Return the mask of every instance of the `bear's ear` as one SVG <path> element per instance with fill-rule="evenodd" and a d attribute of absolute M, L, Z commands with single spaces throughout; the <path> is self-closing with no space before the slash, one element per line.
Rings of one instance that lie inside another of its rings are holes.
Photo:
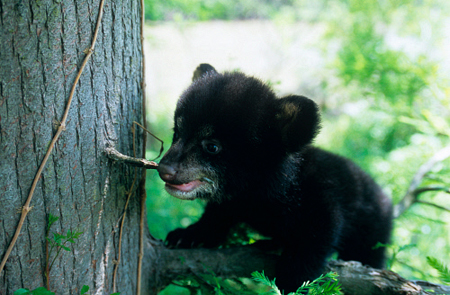
<path fill-rule="evenodd" d="M 276 116 L 281 132 L 282 140 L 287 152 L 299 152 L 303 147 L 311 142 L 318 132 L 320 127 L 320 119 L 318 107 L 316 103 L 306 97 L 292 95 L 279 99 L 279 107 Z"/>
<path fill-rule="evenodd" d="M 200 64 L 195 70 L 193 74 L 192 81 L 193 82 L 201 77 L 208 72 L 212 72 L 217 73 L 217 72 L 214 67 L 213 67 L 209 64 L 203 63 L 205 64 Z"/>

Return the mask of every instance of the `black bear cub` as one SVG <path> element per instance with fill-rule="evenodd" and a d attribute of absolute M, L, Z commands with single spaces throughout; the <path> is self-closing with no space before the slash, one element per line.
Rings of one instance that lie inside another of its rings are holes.
<path fill-rule="evenodd" d="M 307 97 L 293 95 L 277 98 L 272 90 L 258 79 L 236 72 L 219 73 L 209 64 L 201 64 L 194 73 L 193 83 L 180 97 L 175 111 L 173 143 L 160 162 L 158 170 L 160 176 L 166 183 L 165 189 L 172 195 L 183 200 L 203 199 L 208 201 L 204 213 L 198 222 L 184 229 L 178 229 L 169 233 L 166 241 L 169 246 L 182 248 L 203 247 L 216 247 L 223 243 L 230 228 L 237 223 L 244 222 L 262 234 L 275 240 L 283 249 L 276 267 L 277 285 L 286 292 L 294 291 L 305 281 L 317 278 L 321 273 L 329 255 L 337 250 L 340 259 L 358 261 L 376 268 L 384 267 L 385 254 L 383 248 L 373 249 L 378 242 L 389 243 L 392 219 L 392 204 L 372 179 L 351 161 L 310 145 L 319 128 L 319 107 Z"/>

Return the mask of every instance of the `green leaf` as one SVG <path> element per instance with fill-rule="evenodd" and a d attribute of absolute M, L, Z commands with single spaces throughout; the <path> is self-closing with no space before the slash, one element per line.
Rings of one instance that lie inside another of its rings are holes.
<path fill-rule="evenodd" d="M 183 256 L 179 256 L 179 258 L 182 266 L 183 265 L 185 264 L 185 258 Z"/>
<path fill-rule="evenodd" d="M 391 246 L 390 244 L 386 244 L 379 242 L 378 241 L 376 245 L 372 247 L 372 250 L 375 250 L 379 248 L 387 248 Z"/>
<path fill-rule="evenodd" d="M 66 250 L 67 251 L 71 251 L 71 249 L 63 245 L 60 245 L 62 249 Z"/>
<path fill-rule="evenodd" d="M 89 286 L 85 285 L 83 285 L 83 288 L 82 286 L 80 294 L 83 295 L 87 292 L 89 291 Z"/>
<path fill-rule="evenodd" d="M 444 263 L 433 257 L 428 256 L 427 259 L 428 264 L 439 272 L 439 277 L 444 283 L 449 284 L 450 284 L 450 271 L 449 269 Z"/>
<path fill-rule="evenodd" d="M 308 281 L 303 283 L 301 287 L 297 290 L 295 294 L 301 294 L 307 291 L 311 295 L 317 294 L 324 295 L 329 295 L 342 294 L 340 285 L 337 280 L 338 274 L 331 272 L 320 276 L 316 279 L 311 282 Z"/>
<path fill-rule="evenodd" d="M 48 219 L 47 232 L 49 231 L 54 222 L 55 222 L 60 218 L 58 217 L 57 217 L 51 214 L 49 214 Z"/>
<path fill-rule="evenodd" d="M 67 233 L 67 239 L 70 239 L 74 244 L 74 239 L 78 239 L 81 234 L 83 234 L 83 232 L 73 232 L 69 230 Z"/>
<path fill-rule="evenodd" d="M 17 290 L 12 294 L 15 295 L 21 295 L 30 294 L 30 291 L 29 290 L 25 288 L 22 288 Z"/>
<path fill-rule="evenodd" d="M 55 242 L 59 245 L 61 241 L 61 240 L 66 238 L 65 236 L 58 233 L 53 233 L 54 239 Z"/>
<path fill-rule="evenodd" d="M 121 293 L 119 292 L 115 292 L 117 293 L 113 293 L 110 295 L 119 295 Z"/>
<path fill-rule="evenodd" d="M 277 287 L 275 283 L 275 279 L 274 279 L 271 281 L 264 273 L 264 271 L 263 270 L 260 274 L 258 271 L 255 271 L 251 274 L 253 279 L 255 281 L 263 284 L 272 288 L 275 293 L 280 295 L 282 294 L 278 287 Z"/>
<path fill-rule="evenodd" d="M 408 245 L 404 245 L 400 247 L 399 248 L 398 252 L 404 251 L 407 250 L 411 248 L 413 248 L 417 246 L 416 244 L 406 244 Z"/>
<path fill-rule="evenodd" d="M 48 290 L 44 287 L 41 287 L 37 288 L 31 291 L 32 293 L 30 294 L 37 295 L 55 295 L 55 293 Z"/>

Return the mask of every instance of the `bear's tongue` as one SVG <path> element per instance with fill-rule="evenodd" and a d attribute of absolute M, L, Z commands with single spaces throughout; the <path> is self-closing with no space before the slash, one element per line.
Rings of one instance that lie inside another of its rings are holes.
<path fill-rule="evenodd" d="M 170 187 L 178 190 L 183 192 L 187 192 L 191 191 L 201 185 L 201 181 L 199 180 L 195 180 L 188 183 L 182 184 L 178 184 L 180 185 L 167 183 L 165 184 Z"/>

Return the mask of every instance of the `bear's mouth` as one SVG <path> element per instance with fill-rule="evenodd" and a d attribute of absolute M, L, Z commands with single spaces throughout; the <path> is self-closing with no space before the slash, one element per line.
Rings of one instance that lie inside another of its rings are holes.
<path fill-rule="evenodd" d="M 175 184 L 167 182 L 166 181 L 165 187 L 166 191 L 173 196 L 180 199 L 185 200 L 193 200 L 197 198 L 196 193 L 196 191 L 206 185 L 206 183 L 198 179 L 186 183 L 180 184 Z"/>

